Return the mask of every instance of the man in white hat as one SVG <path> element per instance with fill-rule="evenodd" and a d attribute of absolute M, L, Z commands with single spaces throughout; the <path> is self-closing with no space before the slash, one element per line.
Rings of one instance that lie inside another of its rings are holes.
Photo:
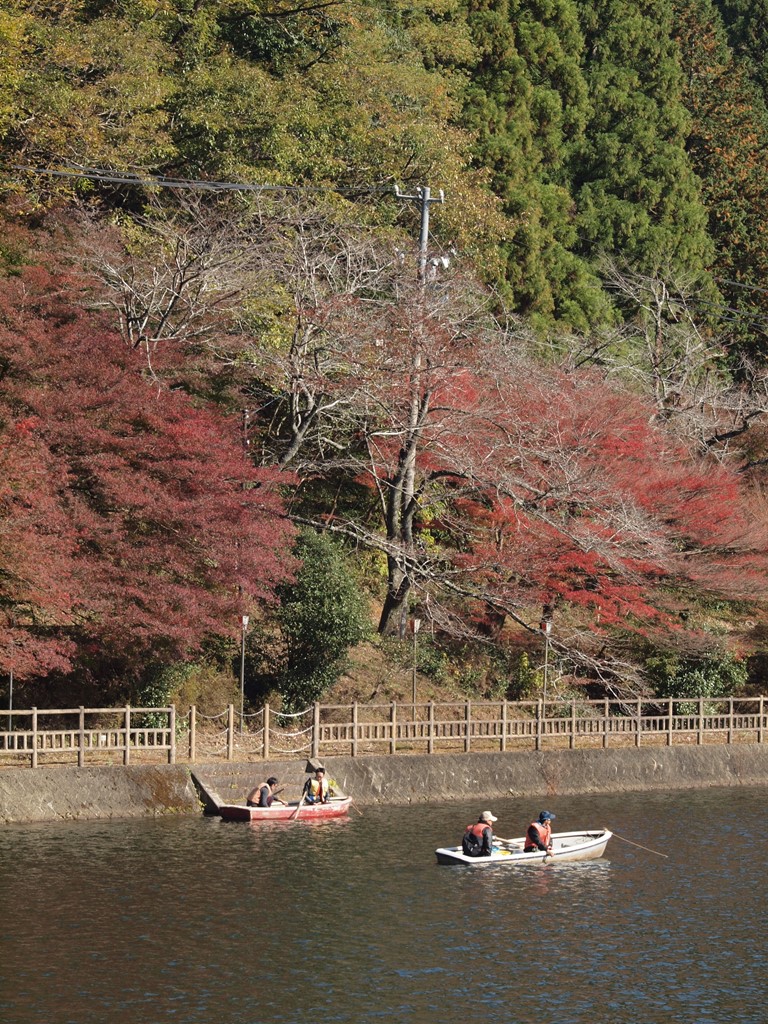
<path fill-rule="evenodd" d="M 489 811 L 483 811 L 480 815 L 477 823 L 466 827 L 462 843 L 463 852 L 469 856 L 491 856 L 493 851 L 493 838 L 492 823 L 498 819 Z"/>

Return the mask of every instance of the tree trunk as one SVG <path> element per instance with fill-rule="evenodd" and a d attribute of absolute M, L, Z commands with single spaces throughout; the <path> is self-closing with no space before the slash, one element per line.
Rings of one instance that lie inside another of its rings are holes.
<path fill-rule="evenodd" d="M 408 567 L 414 558 L 413 522 L 417 506 L 416 493 L 416 460 L 418 444 L 430 404 L 431 391 L 420 392 L 422 360 L 419 349 L 413 354 L 411 385 L 412 394 L 408 426 L 404 444 L 400 451 L 397 470 L 390 483 L 386 506 L 387 539 L 392 549 L 400 551 L 388 554 L 388 573 L 387 592 L 379 623 L 378 632 L 383 635 L 393 635 L 396 631 L 401 638 L 406 636 L 409 594 L 412 584 Z"/>

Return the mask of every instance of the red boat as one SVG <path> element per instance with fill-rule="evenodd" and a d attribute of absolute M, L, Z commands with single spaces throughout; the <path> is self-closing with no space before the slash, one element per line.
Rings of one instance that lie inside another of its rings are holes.
<path fill-rule="evenodd" d="M 352 797 L 331 797 L 329 802 L 312 804 L 296 800 L 287 804 L 274 804 L 270 807 L 255 807 L 233 804 L 223 804 L 218 807 L 218 814 L 226 820 L 245 821 L 273 821 L 312 820 L 341 817 L 348 814 L 352 801 Z"/>

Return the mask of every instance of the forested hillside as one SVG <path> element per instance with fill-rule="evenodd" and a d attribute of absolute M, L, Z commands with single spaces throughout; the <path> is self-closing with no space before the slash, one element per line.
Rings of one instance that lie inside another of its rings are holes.
<path fill-rule="evenodd" d="M 556 689 L 696 696 L 765 688 L 762 655 L 768 580 L 768 537 L 763 468 L 768 458 L 767 109 L 768 82 L 760 5 L 713 0 L 319 0 L 4 0 L 0 13 L 0 642 L 0 671 L 38 703 L 94 699 L 167 700 L 186 679 L 213 688 L 237 655 L 241 615 L 248 615 L 248 695 L 254 701 L 271 692 L 293 708 L 328 691 L 352 645 L 368 639 L 392 658 L 418 617 L 422 670 L 488 694 L 535 695 L 541 686 L 541 622 L 551 622 Z"/>

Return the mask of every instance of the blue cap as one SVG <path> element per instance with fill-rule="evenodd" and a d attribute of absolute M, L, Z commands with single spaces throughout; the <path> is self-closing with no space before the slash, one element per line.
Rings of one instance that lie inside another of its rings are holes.
<path fill-rule="evenodd" d="M 556 815 L 548 811 L 541 811 L 539 815 L 539 822 L 542 823 L 548 820 L 554 820 L 556 817 Z"/>

